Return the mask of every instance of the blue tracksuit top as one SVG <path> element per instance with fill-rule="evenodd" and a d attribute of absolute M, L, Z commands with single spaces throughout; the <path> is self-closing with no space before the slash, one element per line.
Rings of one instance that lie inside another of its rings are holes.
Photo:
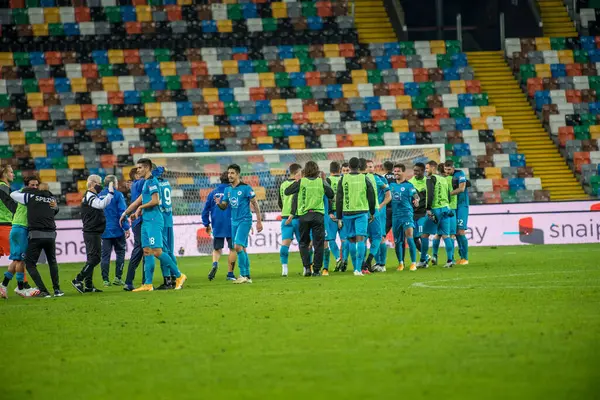
<path fill-rule="evenodd" d="M 226 188 L 230 186 L 229 184 L 219 184 L 216 189 L 210 192 L 207 198 L 202 214 L 202 222 L 204 226 L 208 226 L 212 224 L 213 233 L 213 237 L 220 238 L 231 237 L 231 210 L 229 207 L 223 211 L 215 204 L 214 199 L 215 195 L 219 194 L 223 195 Z"/>
<path fill-rule="evenodd" d="M 124 195 L 120 191 L 116 190 L 114 192 L 114 197 L 110 204 L 104 209 L 104 213 L 106 220 L 106 225 L 104 233 L 102 234 L 102 238 L 117 238 L 124 235 L 124 231 L 130 228 L 128 219 L 123 219 L 123 227 L 120 226 L 119 221 L 122 214 L 127 208 Z M 99 194 L 100 199 L 108 195 L 108 189 L 106 188 Z"/>
<path fill-rule="evenodd" d="M 143 179 L 138 179 L 132 183 L 130 191 L 131 193 L 131 201 L 132 203 L 141 195 L 142 189 L 144 185 L 145 180 Z M 142 222 L 142 218 L 139 218 L 134 220 L 132 224 L 132 228 L 136 226 Z"/>

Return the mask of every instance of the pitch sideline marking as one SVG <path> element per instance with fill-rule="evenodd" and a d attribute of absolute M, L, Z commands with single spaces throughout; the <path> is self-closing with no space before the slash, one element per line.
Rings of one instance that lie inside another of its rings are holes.
<path fill-rule="evenodd" d="M 513 289 L 548 289 L 571 288 L 598 288 L 600 285 L 585 286 L 577 285 L 557 285 L 535 286 L 480 286 L 472 285 L 466 286 L 444 285 L 431 285 L 426 282 L 415 282 L 409 286 L 411 287 L 415 287 L 435 289 Z M 492 276 L 484 276 L 462 277 L 430 281 L 429 283 L 442 282 L 454 282 L 469 279 L 505 278 L 524 276 L 544 275 L 549 272 L 533 272 L 531 273 L 526 273 L 508 274 Z M 567 271 L 552 271 L 552 273 L 577 273 L 590 272 L 590 270 L 571 270 Z"/>

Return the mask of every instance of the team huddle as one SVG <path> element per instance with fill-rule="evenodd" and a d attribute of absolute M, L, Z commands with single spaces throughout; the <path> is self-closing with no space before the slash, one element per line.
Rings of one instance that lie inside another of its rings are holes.
<path fill-rule="evenodd" d="M 346 272 L 350 258 L 356 276 L 386 271 L 387 255 L 387 234 L 392 230 L 399 271 L 404 270 L 405 248 L 408 247 L 411 271 L 437 264 L 440 244 L 443 239 L 447 257 L 446 268 L 468 264 L 468 242 L 466 236 L 469 202 L 467 189 L 469 184 L 463 172 L 455 169 L 452 160 L 438 165 L 435 161 L 414 164 L 412 179 L 406 181 L 406 168 L 402 163 L 384 162 L 385 176 L 375 174 L 375 164 L 369 160 L 353 157 L 346 163 L 330 162 L 330 176 L 323 178 L 317 162 L 309 161 L 304 165 L 290 164 L 288 177 L 279 187 L 279 205 L 281 209 L 281 237 L 280 258 L 283 276 L 288 276 L 289 249 L 294 237 L 298 243 L 305 276 L 329 275 L 332 254 L 335 260 L 334 272 Z M 252 211 L 256 212 L 258 233 L 262 230 L 261 214 L 254 190 L 240 179 L 240 167 L 233 163 L 221 177 L 221 185 L 209 194 L 203 214 L 203 223 L 214 238 L 213 266 L 207 278 L 214 280 L 217 271 L 219 258 L 226 241 L 231 249 L 227 279 L 239 283 L 251 283 L 249 259 L 246 250 L 252 226 Z M 240 264 L 240 278 L 233 275 L 237 257 Z M 458 245 L 459 261 L 454 262 L 455 238 Z M 427 253 L 432 235 L 432 257 Z"/>

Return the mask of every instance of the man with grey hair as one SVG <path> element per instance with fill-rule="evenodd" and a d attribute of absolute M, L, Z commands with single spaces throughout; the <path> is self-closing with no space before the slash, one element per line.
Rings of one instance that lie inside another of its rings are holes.
<path fill-rule="evenodd" d="M 87 190 L 82 200 L 81 211 L 83 226 L 83 234 L 87 258 L 86 263 L 81 271 L 71 283 L 75 289 L 81 293 L 85 293 L 102 292 L 93 286 L 93 269 L 101 262 L 101 236 L 105 229 L 106 221 L 103 210 L 110 204 L 113 199 L 114 193 L 114 183 L 108 184 L 108 195 L 103 199 L 99 198 L 99 194 L 102 190 L 101 182 L 101 177 L 97 175 L 90 175 L 87 180 Z"/>
<path fill-rule="evenodd" d="M 116 260 L 115 277 L 112 284 L 122 286 L 124 283 L 122 279 L 125 259 L 126 241 L 130 236 L 129 225 L 129 221 L 124 221 L 122 227 L 119 221 L 121 215 L 127 208 L 124 195 L 120 191 L 115 189 L 113 195 L 113 199 L 104 210 L 104 214 L 106 222 L 105 230 L 102 234 L 101 269 L 104 287 L 108 287 L 111 284 L 109 280 L 110 257 L 113 249 L 116 255 Z M 118 181 L 116 175 L 107 175 L 104 181 L 105 187 L 99 195 L 101 199 L 105 198 L 110 195 L 107 187 L 112 184 L 116 189 L 118 186 Z"/>

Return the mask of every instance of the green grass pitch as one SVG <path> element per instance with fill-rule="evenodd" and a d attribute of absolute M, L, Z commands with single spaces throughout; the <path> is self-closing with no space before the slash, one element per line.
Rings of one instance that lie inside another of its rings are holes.
<path fill-rule="evenodd" d="M 238 286 L 225 281 L 223 263 L 215 281 L 209 283 L 206 277 L 210 266 L 209 258 L 182 258 L 179 265 L 190 279 L 183 291 L 127 293 L 115 286 L 98 295 L 79 295 L 68 283 L 80 265 L 61 265 L 64 298 L 24 299 L 14 295 L 12 282 L 9 299 L 0 303 L 0 337 L 3 349 L 2 399 L 144 399 L 315 398 L 554 399 L 591 399 L 600 397 L 600 250 L 599 245 L 544 246 L 471 248 L 471 265 L 445 270 L 439 266 L 414 272 L 394 270 L 360 278 L 348 273 L 316 278 L 301 278 L 298 254 L 291 255 L 290 277 L 281 279 L 278 255 L 251 255 L 254 284 Z M 390 251 L 389 265 L 396 260 Z M 45 265 L 44 278 L 50 283 Z"/>

